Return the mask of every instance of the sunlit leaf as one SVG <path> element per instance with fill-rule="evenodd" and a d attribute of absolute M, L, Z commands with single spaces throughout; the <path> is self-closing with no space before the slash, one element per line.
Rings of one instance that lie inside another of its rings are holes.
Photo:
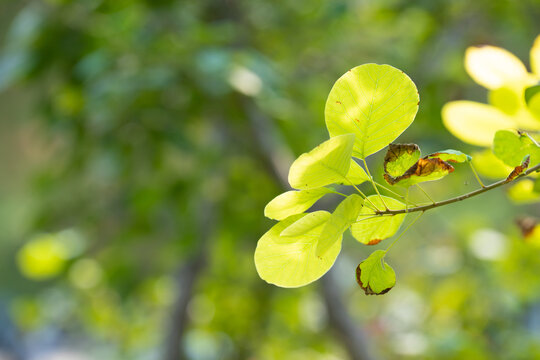
<path fill-rule="evenodd" d="M 315 212 L 309 213 L 305 216 L 301 218 L 286 228 L 281 232 L 280 236 L 297 236 L 305 234 L 311 230 L 320 226 L 327 222 L 331 215 L 328 211 L 316 211 Z"/>
<path fill-rule="evenodd" d="M 438 158 L 421 158 L 410 168 L 402 175 L 397 177 L 393 177 L 385 173 L 384 177 L 387 182 L 392 185 L 395 185 L 399 183 L 400 186 L 406 187 L 414 185 L 422 182 L 438 180 L 444 177 L 455 170 L 449 163 L 448 163 Z"/>
<path fill-rule="evenodd" d="M 354 134 L 347 134 L 334 137 L 324 142 L 311 151 L 303 154 L 297 159 L 293 163 L 290 168 L 288 179 L 291 186 L 297 189 L 311 189 L 342 181 L 349 171 L 351 160 L 351 153 L 355 138 Z"/>
<path fill-rule="evenodd" d="M 355 160 L 351 160 L 351 164 L 349 170 L 346 177 L 347 181 L 340 183 L 347 185 L 352 184 L 356 185 L 360 184 L 369 180 L 369 178 L 365 171 Z"/>
<path fill-rule="evenodd" d="M 535 85 L 525 89 L 525 99 L 528 110 L 538 119 L 540 120 L 540 85 Z"/>
<path fill-rule="evenodd" d="M 470 47 L 466 50 L 465 57 L 465 67 L 469 75 L 479 84 L 489 89 L 497 89 L 502 87 L 508 83 L 528 78 L 528 74 L 527 70 L 521 61 L 516 56 L 504 49 L 492 46 L 480 46 L 476 47 Z"/>
<path fill-rule="evenodd" d="M 280 236 L 281 232 L 307 214 L 298 214 L 290 217 L 278 223 L 262 236 L 257 245 L 255 253 L 255 263 L 258 274 L 261 278 L 269 283 L 288 288 L 303 286 L 316 280 L 329 270 L 335 261 L 341 249 L 341 241 L 336 241 L 332 247 L 320 258 L 315 255 L 317 240 L 323 227 L 321 225 L 300 236 Z"/>
<path fill-rule="evenodd" d="M 531 157 L 531 162 L 535 164 L 540 161 L 540 149 L 525 135 L 519 135 L 516 133 L 511 131 L 501 130 L 496 133 L 493 142 L 493 153 L 508 166 L 513 167 L 519 166 L 525 156 L 530 155 Z"/>
<path fill-rule="evenodd" d="M 442 116 L 444 124 L 451 133 L 462 141 L 475 145 L 484 146 L 490 146 L 494 136 L 498 130 L 511 129 L 517 126 L 513 119 L 493 106 L 483 104 L 470 101 L 455 101 L 445 104 L 442 110 Z"/>
<path fill-rule="evenodd" d="M 390 144 L 384 159 L 384 169 L 390 176 L 395 177 L 402 175 L 419 160 L 421 153 L 417 144 Z"/>
<path fill-rule="evenodd" d="M 350 70 L 338 79 L 334 85 L 326 102 L 325 114 L 326 124 L 331 137 L 354 132 L 356 136 L 353 152 L 354 156 L 362 159 L 378 151 L 394 140 L 412 123 L 418 109 L 419 96 L 415 85 L 409 77 L 401 71 L 389 65 L 365 64 Z"/>
<path fill-rule="evenodd" d="M 316 251 L 316 256 L 322 256 L 330 249 L 334 246 L 335 242 L 340 240 L 344 231 L 356 220 L 360 211 L 361 211 L 364 200 L 358 195 L 352 194 L 342 201 L 336 208 L 326 223 L 320 235 Z"/>
<path fill-rule="evenodd" d="M 507 165 L 494 155 L 491 149 L 487 149 L 482 151 L 474 153 L 472 163 L 477 171 L 482 175 L 494 179 L 505 178 L 511 171 L 513 168 Z"/>
<path fill-rule="evenodd" d="M 540 76 L 540 36 L 537 36 L 531 49 L 530 56 L 530 63 L 532 71 L 538 76 Z"/>
<path fill-rule="evenodd" d="M 511 115 L 515 114 L 519 109 L 521 105 L 520 98 L 521 93 L 518 93 L 514 87 L 506 86 L 489 91 L 489 101 L 492 105 L 500 110 L 506 114 Z M 519 89 L 522 90 L 522 88 Z"/>
<path fill-rule="evenodd" d="M 64 268 L 66 261 L 69 256 L 67 247 L 59 238 L 57 235 L 49 234 L 44 234 L 34 238 L 24 245 L 17 255 L 17 263 L 22 273 L 28 278 L 36 280 L 42 280 L 51 278 L 59 274 Z"/>
<path fill-rule="evenodd" d="M 467 162 L 472 160 L 472 157 L 459 151 L 450 149 L 446 149 L 448 150 L 444 150 L 433 153 L 426 156 L 428 158 L 438 158 L 446 162 L 459 163 Z"/>
<path fill-rule="evenodd" d="M 384 261 L 385 251 L 381 250 L 377 250 L 371 254 L 368 258 L 359 264 L 356 270 L 356 274 L 357 282 L 365 292 L 366 295 L 380 295 L 388 292 L 396 284 L 396 276 L 394 270 Z"/>
<path fill-rule="evenodd" d="M 378 195 L 372 195 L 367 198 L 365 205 L 361 210 L 358 217 L 351 227 L 351 232 L 354 238 L 363 244 L 374 245 L 394 235 L 399 229 L 405 218 L 406 214 L 401 214 L 389 216 L 381 216 L 373 217 L 375 214 L 373 210 L 368 207 L 368 204 L 373 203 L 379 209 L 385 209 Z M 382 196 L 385 204 L 392 210 L 398 210 L 405 209 L 406 205 L 393 198 Z"/>
<path fill-rule="evenodd" d="M 267 204 L 264 210 L 264 215 L 269 218 L 277 220 L 281 220 L 293 215 L 301 213 L 308 209 L 318 200 L 326 194 L 333 192 L 330 190 L 321 186 L 321 188 L 317 188 L 308 190 L 294 191 L 288 191 L 279 195 Z"/>
<path fill-rule="evenodd" d="M 540 193 L 534 191 L 534 181 L 526 178 L 521 180 L 514 185 L 510 187 L 508 191 L 508 195 L 510 199 L 517 203 L 529 203 L 536 202 L 540 201 Z"/>

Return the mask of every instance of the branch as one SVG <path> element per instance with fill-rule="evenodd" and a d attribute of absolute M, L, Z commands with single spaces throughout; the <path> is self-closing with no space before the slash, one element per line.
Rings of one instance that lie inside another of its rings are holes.
<path fill-rule="evenodd" d="M 513 182 L 517 179 L 528 175 L 536 171 L 540 170 L 540 164 L 538 164 L 533 167 L 529 169 L 522 174 L 518 176 L 514 179 L 509 181 L 505 179 L 479 189 L 460 196 L 431 204 L 427 205 L 421 206 L 405 209 L 398 210 L 394 210 L 376 211 L 375 213 L 378 215 L 393 215 L 416 212 L 429 210 L 435 208 L 470 198 L 488 191 L 496 188 Z"/>

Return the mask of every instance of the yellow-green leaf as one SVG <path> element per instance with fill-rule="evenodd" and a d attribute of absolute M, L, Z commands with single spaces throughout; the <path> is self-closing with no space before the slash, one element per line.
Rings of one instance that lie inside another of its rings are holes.
<path fill-rule="evenodd" d="M 375 215 L 373 210 L 369 208 L 367 204 L 373 203 L 379 209 L 385 209 L 378 195 L 371 195 L 365 201 L 365 205 L 361 210 L 355 222 L 351 227 L 351 233 L 356 240 L 367 245 L 374 245 L 394 235 L 399 229 L 405 218 L 406 214 L 402 214 L 387 216 L 371 217 Z M 406 205 L 391 197 L 382 196 L 386 205 L 392 210 L 398 210 L 405 209 Z"/>
<path fill-rule="evenodd" d="M 286 228 L 281 232 L 280 236 L 297 236 L 302 235 L 308 232 L 313 229 L 322 225 L 327 222 L 331 215 L 329 212 L 321 210 L 309 213 L 305 216 L 301 218 Z"/>
<path fill-rule="evenodd" d="M 504 178 L 511 172 L 512 168 L 506 164 L 496 157 L 490 149 L 485 149 L 487 150 L 480 151 L 473 154 L 473 158 L 472 163 L 477 171 L 482 175 L 493 179 L 497 179 Z"/>
<path fill-rule="evenodd" d="M 538 76 L 540 77 L 540 35 L 538 36 L 537 36 L 531 49 L 530 56 L 531 68 L 534 73 Z"/>
<path fill-rule="evenodd" d="M 340 240 L 344 231 L 357 219 L 358 215 L 362 208 L 364 200 L 358 195 L 352 194 L 342 201 L 336 208 L 326 223 L 319 237 L 316 252 L 316 256 L 322 256 L 334 246 L 335 242 Z"/>
<path fill-rule="evenodd" d="M 511 129 L 516 127 L 514 120 L 496 108 L 492 106 L 470 101 L 454 101 L 445 104 L 442 110 L 442 116 L 444 124 L 451 133 L 462 141 L 475 145 L 484 146 L 490 146 L 496 131 L 506 129 Z"/>
<path fill-rule="evenodd" d="M 326 124 L 331 137 L 353 132 L 356 136 L 353 152 L 354 156 L 362 159 L 380 150 L 399 136 L 413 121 L 418 109 L 419 97 L 415 84 L 405 73 L 389 65 L 365 64 L 350 70 L 338 79 L 334 85 L 327 100 L 325 110 Z"/>
<path fill-rule="evenodd" d="M 472 160 L 472 157 L 459 151 L 451 149 L 446 149 L 448 150 L 444 150 L 433 153 L 426 156 L 428 158 L 438 158 L 446 162 L 459 163 L 467 162 Z"/>
<path fill-rule="evenodd" d="M 354 134 L 346 134 L 334 137 L 324 142 L 311 151 L 303 154 L 297 159 L 293 163 L 290 168 L 288 179 L 291 186 L 297 189 L 311 189 L 342 181 L 349 171 L 351 160 L 351 154 L 355 136 Z"/>
<path fill-rule="evenodd" d="M 371 254 L 368 258 L 359 264 L 356 271 L 357 282 L 365 292 L 366 295 L 380 295 L 388 292 L 396 283 L 396 276 L 394 270 L 384 261 L 385 251 L 381 250 L 377 250 Z"/>
<path fill-rule="evenodd" d="M 508 166 L 513 167 L 519 166 L 525 156 L 530 155 L 532 164 L 537 164 L 540 160 L 540 149 L 525 135 L 519 135 L 516 133 L 511 131 L 501 130 L 496 133 L 493 142 L 493 153 Z"/>
<path fill-rule="evenodd" d="M 516 56 L 504 49 L 492 46 L 480 46 L 476 47 L 470 47 L 466 50 L 465 57 L 465 67 L 470 76 L 479 84 L 489 89 L 497 89 L 502 87 L 509 83 L 528 78 L 528 74 L 527 70 L 521 61 Z"/>
<path fill-rule="evenodd" d="M 517 203 L 532 203 L 540 201 L 540 194 L 534 190 L 534 181 L 530 179 L 523 179 L 518 182 L 514 185 L 510 187 L 508 191 L 508 195 L 510 199 Z"/>
<path fill-rule="evenodd" d="M 299 214 L 290 217 L 278 223 L 262 236 L 257 245 L 254 258 L 257 271 L 260 277 L 267 282 L 282 287 L 290 288 L 303 286 L 316 280 L 326 273 L 333 265 L 341 249 L 341 241 L 337 241 L 322 257 L 316 257 L 315 252 L 318 237 L 323 227 L 321 225 L 300 236 L 280 236 L 281 232 L 307 214 Z"/>
<path fill-rule="evenodd" d="M 277 196 L 267 204 L 264 210 L 264 215 L 269 218 L 277 220 L 281 220 L 293 215 L 301 213 L 308 209 L 318 200 L 326 194 L 327 194 L 333 191 L 323 187 L 314 189 L 297 191 L 295 190 L 286 192 Z"/>
<path fill-rule="evenodd" d="M 386 173 L 384 175 L 385 180 L 392 185 L 398 184 L 404 187 L 408 187 L 422 182 L 438 180 L 444 177 L 455 170 L 449 163 L 448 163 L 438 158 L 421 158 L 410 168 L 402 175 L 397 177 L 393 177 Z"/>

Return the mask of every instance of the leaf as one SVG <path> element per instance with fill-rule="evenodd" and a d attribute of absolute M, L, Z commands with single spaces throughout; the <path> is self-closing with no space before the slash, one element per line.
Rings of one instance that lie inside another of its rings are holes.
<path fill-rule="evenodd" d="M 472 162 L 474 166 L 478 173 L 484 176 L 494 179 L 498 179 L 506 177 L 511 171 L 512 167 L 505 165 L 500 159 L 496 157 L 490 149 L 487 149 L 482 151 L 474 153 Z"/>
<path fill-rule="evenodd" d="M 286 237 L 280 236 L 280 232 L 307 214 L 298 214 L 290 217 L 278 223 L 262 236 L 258 242 L 254 258 L 257 271 L 260 277 L 269 283 L 288 288 L 303 286 L 316 280 L 326 273 L 333 265 L 341 249 L 341 241 L 337 241 L 322 257 L 316 257 L 315 252 L 318 237 L 323 226 L 319 226 L 302 235 L 293 237 Z"/>
<path fill-rule="evenodd" d="M 351 159 L 351 163 L 349 171 L 346 176 L 348 181 L 347 181 L 342 184 L 348 185 L 352 184 L 357 185 L 370 180 L 369 179 L 369 178 L 365 171 L 356 161 Z"/>
<path fill-rule="evenodd" d="M 540 120 L 540 85 L 534 85 L 536 86 L 532 86 L 525 89 L 525 99 L 528 110 L 532 113 L 535 118 Z"/>
<path fill-rule="evenodd" d="M 419 160 L 421 152 L 417 144 L 390 144 L 384 159 L 384 171 L 394 178 L 403 174 Z"/>
<path fill-rule="evenodd" d="M 514 185 L 510 187 L 508 191 L 508 195 L 510 199 L 517 203 L 531 203 L 540 201 L 540 193 L 534 191 L 534 181 L 530 179 L 523 179 L 518 182 Z"/>
<path fill-rule="evenodd" d="M 531 49 L 530 54 L 530 63 L 532 71 L 538 76 L 540 76 L 540 36 L 537 36 L 535 40 Z"/>
<path fill-rule="evenodd" d="M 286 192 L 277 196 L 267 204 L 264 210 L 264 215 L 269 218 L 277 220 L 281 220 L 293 215 L 301 213 L 308 209 L 318 200 L 326 194 L 331 193 L 331 190 L 323 187 L 314 189 L 297 191 L 295 190 Z"/>
<path fill-rule="evenodd" d="M 342 181 L 347 174 L 349 170 L 351 162 L 351 153 L 355 138 L 354 134 L 347 134 L 334 137 L 324 142 L 311 151 L 303 154 L 297 159 L 293 163 L 290 168 L 288 179 L 291 186 L 297 189 L 311 189 Z"/>
<path fill-rule="evenodd" d="M 327 222 L 331 215 L 328 211 L 316 211 L 307 214 L 307 215 L 299 219 L 295 222 L 283 230 L 280 234 L 280 236 L 299 236 L 304 234 L 317 227 L 322 225 Z"/>
<path fill-rule="evenodd" d="M 477 83 L 489 89 L 498 89 L 509 83 L 529 77 L 527 70 L 521 61 L 516 56 L 504 49 L 492 46 L 479 46 L 477 47 L 470 47 L 466 50 L 465 57 L 465 67 L 468 73 L 473 79 Z"/>
<path fill-rule="evenodd" d="M 438 158 L 446 162 L 459 163 L 467 162 L 472 161 L 472 157 L 459 151 L 450 149 L 446 149 L 448 150 L 444 150 L 433 153 L 426 156 L 426 158 Z"/>
<path fill-rule="evenodd" d="M 368 258 L 359 264 L 356 270 L 356 275 L 357 281 L 360 286 L 365 292 L 366 295 L 381 295 L 387 293 L 396 284 L 396 276 L 394 270 L 384 261 L 385 251 L 381 250 L 377 250 L 371 254 Z"/>
<path fill-rule="evenodd" d="M 521 164 L 515 167 L 506 179 L 506 182 L 509 182 L 513 180 L 518 176 L 522 174 L 528 167 L 530 162 L 530 156 L 526 155 Z"/>
<path fill-rule="evenodd" d="M 540 161 L 540 149 L 525 135 L 519 135 L 511 131 L 501 130 L 496 133 L 493 142 L 493 153 L 508 166 L 513 167 L 519 166 L 525 156 L 530 155 L 533 163 L 536 163 Z"/>
<path fill-rule="evenodd" d="M 334 246 L 335 242 L 340 240 L 344 231 L 357 219 L 358 215 L 362 208 L 364 200 L 358 195 L 352 194 L 342 201 L 336 208 L 326 223 L 319 237 L 316 252 L 316 256 L 322 256 L 330 249 Z"/>
<path fill-rule="evenodd" d="M 403 175 L 396 177 L 389 176 L 388 174 L 384 174 L 384 178 L 389 184 L 394 185 L 398 183 L 402 186 L 405 187 L 411 186 L 422 182 L 438 180 L 444 177 L 455 170 L 449 163 L 448 163 L 438 158 L 421 158 L 421 159 L 403 174 Z"/>
<path fill-rule="evenodd" d="M 331 137 L 353 132 L 356 136 L 353 152 L 354 156 L 362 159 L 380 150 L 399 136 L 413 121 L 418 110 L 419 96 L 415 85 L 411 79 L 401 71 L 389 65 L 365 64 L 350 70 L 338 79 L 331 90 L 326 103 L 325 112 L 326 124 Z"/>
<path fill-rule="evenodd" d="M 483 104 L 470 101 L 455 101 L 447 103 L 443 106 L 442 113 L 443 123 L 452 134 L 464 142 L 475 145 L 484 146 L 490 146 L 494 137 L 495 133 L 499 130 L 515 128 L 516 124 L 514 120 L 493 106 Z"/>
<path fill-rule="evenodd" d="M 366 205 L 361 210 L 358 217 L 351 227 L 351 233 L 356 240 L 367 245 L 374 245 L 392 236 L 398 231 L 407 214 L 402 214 L 386 216 L 370 217 L 375 215 L 375 212 Z M 385 203 L 391 210 L 400 210 L 406 208 L 405 204 L 391 197 L 382 196 Z M 371 195 L 365 201 L 366 204 L 373 203 L 378 209 L 385 209 L 378 195 Z"/>
<path fill-rule="evenodd" d="M 489 91 L 489 102 L 494 106 L 506 114 L 510 115 L 514 115 L 518 111 L 521 106 L 520 96 L 521 92 L 518 94 L 515 87 L 505 86 Z M 521 86 L 518 90 L 522 90 Z"/>

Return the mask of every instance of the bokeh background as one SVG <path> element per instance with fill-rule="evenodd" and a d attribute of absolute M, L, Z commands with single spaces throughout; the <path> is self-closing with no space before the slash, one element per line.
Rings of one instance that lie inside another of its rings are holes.
<path fill-rule="evenodd" d="M 348 69 L 366 62 L 387 63 L 404 70 L 416 83 L 422 100 L 416 121 L 398 140 L 418 143 L 425 153 L 452 147 L 469 153 L 475 149 L 454 139 L 442 126 L 440 109 L 447 100 L 467 99 L 485 102 L 486 92 L 465 74 L 463 52 L 470 45 L 491 44 L 506 48 L 528 63 L 528 51 L 540 29 L 540 0 L 358 0 L 354 1 L 172 0 L 0 0 L 0 360 L 327 359 L 540 359 L 540 248 L 525 242 L 515 222 L 519 217 L 539 215 L 538 205 L 514 205 L 502 189 L 427 213 L 396 245 L 387 259 L 397 272 L 397 286 L 386 295 L 367 297 L 354 281 L 354 268 L 377 247 L 364 247 L 348 236 L 334 268 L 319 281 L 299 289 L 282 289 L 267 284 L 258 277 L 252 259 L 257 240 L 273 223 L 262 216 L 265 204 L 287 187 L 282 181 L 292 160 L 328 137 L 324 123 L 324 103 L 334 81 Z M 425 188 L 439 200 L 477 188 L 469 168 L 458 165 L 454 174 Z M 381 180 L 381 153 L 368 158 L 372 171 Z M 411 194 L 422 202 L 421 192 Z"/>

